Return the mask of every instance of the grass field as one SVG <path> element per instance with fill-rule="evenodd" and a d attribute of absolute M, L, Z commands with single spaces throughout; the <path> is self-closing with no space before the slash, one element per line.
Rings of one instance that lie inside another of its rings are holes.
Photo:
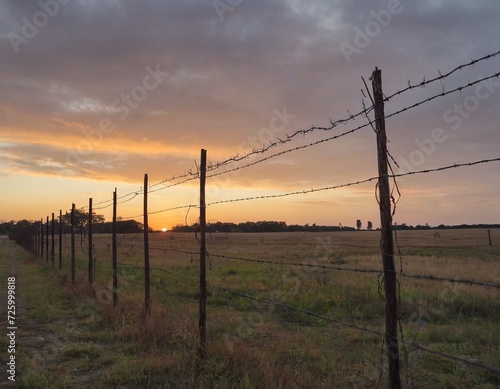
<path fill-rule="evenodd" d="M 20 317 L 18 386 L 29 388 L 104 387 L 109 388 L 364 388 L 387 387 L 387 365 L 383 337 L 330 322 L 308 314 L 261 302 L 218 288 L 223 287 L 262 299 L 291 305 L 329 318 L 380 332 L 384 331 L 384 308 L 382 280 L 377 273 L 357 273 L 345 269 L 381 269 L 380 232 L 355 231 L 325 233 L 207 234 L 208 264 L 208 290 L 207 313 L 208 358 L 202 362 L 197 356 L 198 275 L 199 265 L 198 244 L 192 234 L 159 233 L 150 235 L 151 274 L 153 308 L 150 316 L 143 315 L 143 247 L 141 235 L 119 235 L 119 306 L 113 310 L 111 302 L 111 235 L 94 235 L 96 270 L 93 297 L 88 297 L 86 243 L 77 239 L 77 284 L 71 285 L 69 269 L 69 236 L 64 237 L 62 272 L 7 241 L 1 240 L 2 280 L 17 271 Z M 500 366 L 500 292 L 498 288 L 400 277 L 401 321 L 405 340 L 470 361 Z M 422 274 L 455 279 L 464 279 L 500 284 L 500 230 L 491 230 L 493 245 L 489 246 L 486 230 L 441 230 L 439 239 L 433 236 L 434 231 L 398 231 L 396 266 L 406 274 Z M 500 386 L 500 374 L 439 357 L 406 345 L 401 349 L 402 379 L 405 388 L 494 388 Z M 329 266 L 335 269 L 287 265 L 291 263 Z M 241 258 L 276 262 L 271 264 L 245 261 Z M 6 349 L 7 340 L 2 338 L 1 348 Z M 216 255 L 241 259 L 220 258 Z"/>

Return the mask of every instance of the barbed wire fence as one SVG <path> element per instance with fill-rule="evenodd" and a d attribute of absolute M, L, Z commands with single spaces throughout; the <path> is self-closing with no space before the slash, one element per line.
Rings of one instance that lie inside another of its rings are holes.
<path fill-rule="evenodd" d="M 385 120 L 407 112 L 445 96 L 457 93 L 489 80 L 499 77 L 500 71 L 445 90 L 445 80 L 459 71 L 500 55 L 499 51 L 472 60 L 436 77 L 413 83 L 388 95 L 382 92 L 380 71 L 376 69 L 372 74 L 373 94 L 365 87 L 370 100 L 370 106 L 347 116 L 330 122 L 328 127 L 313 126 L 293 132 L 243 154 L 237 154 L 219 161 L 206 163 L 206 150 L 201 151 L 200 162 L 190 169 L 150 185 L 146 174 L 142 188 L 119 196 L 116 188 L 111 198 L 86 205 L 77 210 L 74 203 L 70 211 L 59 211 L 59 219 L 54 215 L 33 223 L 22 242 L 25 247 L 54 267 L 63 268 L 63 264 L 70 263 L 72 283 L 76 281 L 76 272 L 87 272 L 90 291 L 97 279 L 107 285 L 107 298 L 115 307 L 119 302 L 118 291 L 124 292 L 117 282 L 139 285 L 144 281 L 144 293 L 145 311 L 149 313 L 151 305 L 151 289 L 160 293 L 169 293 L 168 288 L 151 287 L 151 274 L 163 274 L 188 280 L 194 284 L 199 280 L 199 355 L 203 358 L 207 356 L 206 313 L 207 290 L 224 292 L 246 299 L 307 315 L 331 324 L 369 333 L 385 339 L 389 364 L 388 374 L 391 387 L 400 387 L 399 346 L 409 347 L 466 365 L 497 373 L 500 368 L 489 364 L 437 351 L 405 339 L 399 309 L 401 302 L 401 284 L 403 278 L 460 284 L 489 289 L 500 289 L 500 284 L 494 282 L 405 272 L 402 267 L 396 270 L 394 243 L 399 250 L 398 235 L 394 236 L 392 222 L 401 192 L 397 182 L 400 177 L 438 173 L 444 171 L 500 162 L 500 156 L 425 169 L 396 173 L 392 165 L 397 163 L 388 150 L 385 132 Z M 206 240 L 207 226 L 205 215 L 207 208 L 219 205 L 305 195 L 365 184 L 376 182 L 376 199 L 381 206 L 382 236 L 380 249 L 383 259 L 383 269 L 334 266 L 309 259 L 301 262 L 260 258 L 251 258 L 212 251 Z M 344 272 L 374 274 L 385 287 L 386 327 L 385 332 L 337 319 L 275 299 L 256 296 L 249 291 L 239 290 L 206 280 L 206 262 L 212 267 L 212 259 L 251 263 L 256 265 L 307 268 L 330 272 Z M 258 165 L 274 158 L 349 136 L 370 127 L 377 135 L 379 164 L 379 175 L 316 188 L 299 189 L 288 192 L 208 201 L 205 195 L 205 181 Z M 192 208 L 200 211 L 199 230 L 188 248 L 163 246 L 163 239 L 149 234 L 148 216 L 180 210 L 187 211 L 185 221 Z M 174 188 L 193 181 L 200 181 L 200 201 L 195 203 L 175 205 L 167 208 L 152 210 L 148 207 L 148 194 Z M 404 94 L 437 82 L 441 83 L 441 92 L 387 114 L 382 104 Z M 150 266 L 149 252 L 164 253 L 175 253 L 200 266 L 199 275 L 181 271 L 172 271 L 158 264 Z M 304 144 L 275 151 L 301 136 L 305 139 L 312 134 L 329 133 L 341 125 L 347 126 L 362 118 L 367 121 L 340 133 L 309 141 Z M 118 205 L 134 201 L 143 198 L 143 213 L 118 218 Z M 94 220 L 95 212 L 113 207 L 113 222 Z M 139 227 L 140 235 L 133 239 L 121 231 L 127 223 Z M 120 274 L 120 269 L 130 269 L 134 275 Z M 122 260 L 133 256 L 134 262 Z M 87 212 L 87 221 L 80 217 Z M 80 233 L 80 243 L 75 241 Z M 140 217 L 144 223 L 136 222 Z M 118 254 L 121 260 L 118 265 Z M 142 254 L 144 261 L 139 260 Z"/>

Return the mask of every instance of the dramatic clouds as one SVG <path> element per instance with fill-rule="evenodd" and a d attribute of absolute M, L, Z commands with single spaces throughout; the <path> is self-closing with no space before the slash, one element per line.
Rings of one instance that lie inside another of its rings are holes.
<path fill-rule="evenodd" d="M 192 168 L 201 148 L 206 148 L 212 162 L 244 152 L 311 125 L 323 126 L 361 110 L 364 85 L 376 65 L 383 70 L 384 91 L 388 94 L 416 82 L 498 50 L 500 5 L 497 0 L 483 1 L 399 0 L 379 1 L 343 0 L 139 1 L 54 0 L 26 1 L 8 0 L 0 2 L 0 181 L 10 200 L 18 188 L 10 186 L 14 176 L 24 189 L 36 178 L 37 185 L 50 185 L 60 195 L 74 179 L 87 179 L 88 189 L 56 207 L 65 207 L 73 201 L 85 204 L 85 198 L 100 190 L 104 181 L 111 188 L 123 182 L 138 188 L 146 171 L 156 182 Z M 417 169 L 499 156 L 500 132 L 497 125 L 500 82 L 496 79 L 478 92 L 474 87 L 437 100 L 386 121 L 391 151 L 397 161 Z M 335 185 L 376 175 L 374 133 L 369 127 L 353 135 L 275 158 L 224 179 L 213 179 L 217 199 L 251 194 L 280 192 Z M 403 195 L 396 218 L 405 223 L 498 222 L 498 164 L 403 180 L 401 184 Z M 250 203 L 244 209 L 212 209 L 218 219 L 281 219 L 291 222 L 354 223 L 357 218 L 378 219 L 372 184 L 344 191 L 291 199 L 277 205 Z M 386 114 L 436 94 L 500 70 L 500 56 L 457 73 L 446 81 L 404 94 L 386 103 Z M 51 209 L 31 209 L 2 201 L 1 218 L 38 217 Z M 327 133 L 319 131 L 289 143 L 287 149 L 331 136 L 366 122 L 362 119 Z M 193 201 L 181 190 L 167 194 L 179 204 Z M 442 142 L 427 143 L 435 129 L 441 129 Z M 99 189 L 91 190 L 100 180 Z"/>

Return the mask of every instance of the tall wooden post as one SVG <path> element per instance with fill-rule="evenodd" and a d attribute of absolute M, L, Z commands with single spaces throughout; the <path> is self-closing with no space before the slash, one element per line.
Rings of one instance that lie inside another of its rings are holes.
<path fill-rule="evenodd" d="M 207 353 L 206 336 L 206 241 L 205 237 L 206 223 L 206 209 L 205 194 L 206 172 L 206 159 L 207 151 L 201 148 L 200 175 L 200 237 L 201 241 L 200 252 L 200 283 L 199 306 L 199 344 L 198 353 L 201 358 L 206 358 Z"/>
<path fill-rule="evenodd" d="M 91 286 L 93 282 L 93 267 L 92 269 L 93 261 L 93 251 L 92 230 L 92 214 L 93 210 L 92 207 L 92 198 L 89 198 L 89 207 L 88 228 L 88 281 Z"/>
<path fill-rule="evenodd" d="M 400 375 L 399 352 L 397 337 L 398 310 L 396 273 L 394 261 L 394 248 L 392 228 L 391 198 L 388 175 L 387 140 L 385 128 L 384 100 L 382 89 L 381 69 L 376 68 L 372 75 L 372 85 L 374 97 L 375 109 L 375 119 L 377 138 L 378 171 L 379 175 L 378 185 L 379 193 L 379 203 L 381 223 L 381 240 L 384 275 L 385 307 L 385 317 L 386 339 L 389 362 L 389 388 L 394 389 L 401 388 Z"/>
<path fill-rule="evenodd" d="M 490 229 L 487 230 L 488 234 L 489 245 L 492 245 L 491 234 Z"/>
<path fill-rule="evenodd" d="M 112 272 L 113 278 L 113 307 L 116 307 L 118 301 L 117 290 L 118 286 L 117 265 L 117 243 L 116 232 L 117 206 L 117 190 L 116 187 L 113 193 L 113 210 L 112 233 L 112 268 L 113 274 Z"/>
<path fill-rule="evenodd" d="M 59 269 L 62 269 L 62 239 L 63 227 L 62 214 L 62 210 L 60 210 L 59 219 L 59 261 Z"/>
<path fill-rule="evenodd" d="M 51 263 L 54 268 L 55 254 L 55 217 L 54 213 L 52 213 L 51 230 Z"/>
<path fill-rule="evenodd" d="M 49 260 L 49 216 L 47 216 L 46 219 L 46 261 L 48 264 Z"/>
<path fill-rule="evenodd" d="M 150 313 L 150 278 L 149 255 L 149 241 L 148 208 L 148 176 L 149 175 L 145 174 L 144 181 L 144 207 L 143 211 L 144 213 L 143 217 L 144 229 L 144 261 L 145 279 L 145 307 L 146 313 Z"/>
<path fill-rule="evenodd" d="M 76 282 L 75 281 L 75 205 L 73 202 L 71 212 L 71 275 L 72 283 Z"/>

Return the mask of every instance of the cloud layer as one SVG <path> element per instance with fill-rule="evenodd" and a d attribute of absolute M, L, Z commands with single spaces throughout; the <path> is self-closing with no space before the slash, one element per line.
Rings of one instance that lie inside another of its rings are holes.
<path fill-rule="evenodd" d="M 146 171 L 158 181 L 192 168 L 201 148 L 206 148 L 212 162 L 258 147 L 294 131 L 314 125 L 327 126 L 328 122 L 361 110 L 363 99 L 369 104 L 361 77 L 367 80 L 376 65 L 383 70 L 383 84 L 386 94 L 446 71 L 458 65 L 498 50 L 500 4 L 495 0 L 472 3 L 468 1 L 410 0 L 370 1 L 303 1 L 241 1 L 237 7 L 226 1 L 145 1 L 43 0 L 36 2 L 5 1 L 0 6 L 0 177 L 20 176 L 62 177 L 138 184 Z M 455 107 L 476 94 L 474 87 L 434 101 L 387 121 L 389 147 L 396 160 L 408 160 L 437 127 L 443 130 L 447 140 L 437 145 L 415 169 L 499 156 L 500 133 L 495 124 L 500 97 L 498 81 L 490 85 L 491 91 L 458 126 Z M 351 136 L 281 156 L 232 176 L 225 183 L 244 194 L 245 188 L 282 191 L 333 185 L 376 175 L 376 148 L 373 130 L 369 127 Z M 423 191 L 406 208 L 412 223 L 426 222 L 413 214 L 418 205 L 431 215 L 436 208 L 443 209 L 443 217 L 452 222 L 498 222 L 498 215 L 487 211 L 498 202 L 499 185 L 494 183 L 497 165 L 459 171 L 464 183 L 473 179 L 476 196 L 484 192 L 484 202 L 473 205 L 478 210 L 454 217 L 445 212 L 449 204 L 460 202 L 461 187 L 452 174 L 406 180 L 401 186 L 409 192 L 416 186 Z M 386 114 L 440 92 L 500 70 L 499 56 L 462 71 L 440 83 L 402 95 L 387 103 Z M 349 129 L 343 126 L 327 134 L 319 131 L 290 143 L 290 147 L 303 145 Z M 372 187 L 361 189 L 369 218 L 377 218 Z M 276 113 L 284 110 L 291 115 L 284 123 Z M 298 222 L 310 216 L 303 210 L 295 218 Z M 320 210 L 310 217 L 324 223 Z M 333 194 L 326 194 L 316 202 L 330 201 Z M 276 131 L 261 131 L 274 123 Z M 453 200 L 438 196 L 449 192 Z M 363 124 L 363 118 L 351 125 Z"/>

